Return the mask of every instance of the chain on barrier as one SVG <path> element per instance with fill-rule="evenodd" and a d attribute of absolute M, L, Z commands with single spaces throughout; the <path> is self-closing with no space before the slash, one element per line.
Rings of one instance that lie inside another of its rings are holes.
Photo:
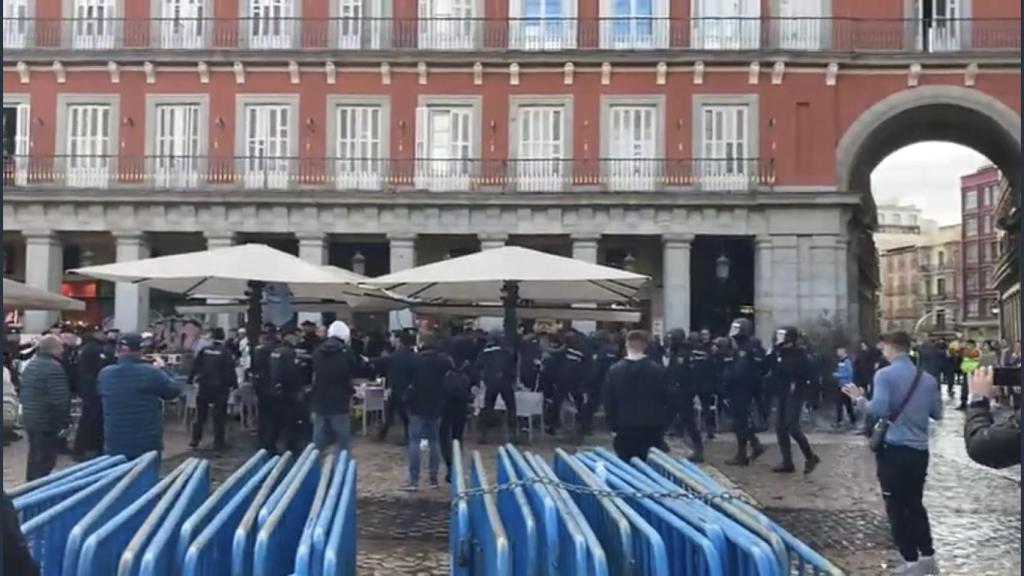
<path fill-rule="evenodd" d="M 652 499 L 659 500 L 695 500 L 712 507 L 717 503 L 739 502 L 754 507 L 755 503 L 746 496 L 725 491 L 715 494 L 698 492 L 688 487 L 678 487 L 672 490 L 657 491 L 635 490 L 616 490 L 605 488 L 592 488 L 555 479 L 540 477 L 531 477 L 502 484 L 498 484 L 480 488 L 467 488 L 454 495 L 450 503 L 453 508 L 461 502 L 477 496 L 496 495 L 501 492 L 532 486 L 545 486 L 556 489 L 560 488 L 573 493 L 590 495 L 602 498 Z"/>

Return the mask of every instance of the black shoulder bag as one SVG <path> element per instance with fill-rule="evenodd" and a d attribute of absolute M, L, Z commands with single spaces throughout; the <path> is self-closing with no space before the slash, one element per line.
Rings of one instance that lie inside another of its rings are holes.
<path fill-rule="evenodd" d="M 897 420 L 909 402 L 920 382 L 923 372 L 920 368 L 918 368 L 910 389 L 897 410 L 884 419 L 879 419 L 875 424 L 869 442 L 869 446 L 873 452 L 879 452 L 884 445 L 887 432 L 891 423 Z"/>

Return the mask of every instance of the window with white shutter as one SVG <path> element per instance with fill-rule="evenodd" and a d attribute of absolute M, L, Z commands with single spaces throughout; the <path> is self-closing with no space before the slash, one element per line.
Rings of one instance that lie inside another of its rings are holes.
<path fill-rule="evenodd" d="M 474 126 L 473 109 L 468 106 L 437 107 L 431 106 L 417 108 L 416 143 L 416 187 L 433 191 L 468 191 L 471 186 L 471 178 L 475 161 L 472 157 L 474 149 Z"/>
<path fill-rule="evenodd" d="M 475 10 L 476 0 L 418 0 L 418 15 L 419 47 L 424 49 L 445 50 L 470 50 L 478 46 L 481 21 Z"/>
<path fill-rule="evenodd" d="M 389 0 L 332 0 L 335 4 L 336 15 L 335 20 L 337 28 L 336 32 L 337 38 L 336 44 L 339 49 L 349 50 L 372 49 L 379 49 L 383 47 L 382 40 L 390 35 L 391 21 L 383 18 L 385 7 L 384 2 Z"/>
<path fill-rule="evenodd" d="M 245 112 L 245 156 L 243 160 L 246 186 L 250 188 L 287 188 L 290 178 L 291 154 L 291 109 L 289 105 L 268 104 L 246 105 Z"/>
<path fill-rule="evenodd" d="M 577 26 L 576 13 L 576 0 L 509 0 L 509 47 L 516 50 L 543 51 L 571 49 L 576 47 Z"/>
<path fill-rule="evenodd" d="M 207 0 L 163 0 L 160 17 L 156 24 L 159 30 L 160 46 L 169 49 L 193 49 L 205 47 L 207 42 L 209 17 L 206 7 Z"/>
<path fill-rule="evenodd" d="M 111 106 L 98 104 L 68 105 L 66 112 L 67 129 L 66 134 L 66 171 L 67 185 L 73 187 L 93 187 L 104 188 L 108 185 L 113 161 L 112 155 L 114 151 L 111 140 L 112 122 Z"/>
<path fill-rule="evenodd" d="M 660 171 L 660 159 L 656 158 L 657 153 L 656 128 L 657 106 L 613 105 L 608 110 L 609 129 L 606 133 L 609 139 L 606 149 L 610 152 L 604 163 L 610 189 L 618 191 L 651 190 L 655 188 Z"/>
<path fill-rule="evenodd" d="M 831 20 L 826 20 L 822 12 L 823 6 L 822 0 L 779 0 L 778 9 L 778 17 L 775 21 L 776 39 L 778 47 L 787 50 L 811 51 L 825 49 L 824 42 Z"/>
<path fill-rule="evenodd" d="M 29 103 L 5 103 L 3 109 L 3 149 L 5 180 L 13 177 L 15 185 L 23 185 L 27 183 L 27 176 L 29 145 Z"/>
<path fill-rule="evenodd" d="M 752 50 L 760 47 L 761 23 L 760 14 L 761 0 L 693 0 L 692 5 L 693 16 L 692 21 L 691 42 L 693 48 L 712 50 Z"/>
<path fill-rule="evenodd" d="M 203 159 L 200 138 L 201 108 L 199 104 L 167 104 L 156 106 L 154 110 L 155 125 L 154 129 L 153 156 L 150 160 L 152 165 L 155 184 L 160 187 L 175 188 L 192 188 L 198 186 L 200 178 L 200 164 Z"/>
<path fill-rule="evenodd" d="M 28 47 L 29 35 L 29 27 L 32 21 L 29 11 L 29 0 L 3 0 L 3 47 L 9 49 L 18 49 Z"/>
<path fill-rule="evenodd" d="M 385 170 L 384 163 L 384 152 L 382 143 L 383 115 L 382 106 L 358 105 L 344 105 L 336 108 L 336 131 L 337 137 L 335 162 L 337 187 L 341 189 L 380 190 Z"/>
<path fill-rule="evenodd" d="M 75 49 L 109 49 L 115 47 L 116 30 L 121 27 L 120 16 L 117 12 L 116 5 L 116 0 L 74 0 L 72 15 L 72 44 Z"/>
<path fill-rule="evenodd" d="M 566 141 L 565 136 L 565 111 L 563 106 L 524 106 L 519 108 L 516 119 L 518 136 L 518 143 L 516 153 L 516 167 L 517 189 L 529 191 L 559 191 L 564 188 L 565 178 Z"/>
<path fill-rule="evenodd" d="M 670 43 L 670 28 L 668 0 L 600 0 L 601 21 L 600 32 L 601 48 L 628 49 L 644 49 L 667 48 Z"/>
<path fill-rule="evenodd" d="M 296 16 L 295 4 L 296 0 L 247 0 L 249 4 L 249 47 L 256 49 L 278 49 L 293 48 L 298 35 L 300 21 Z"/>
<path fill-rule="evenodd" d="M 745 105 L 707 105 L 702 108 L 702 132 L 701 157 L 698 162 L 701 176 L 701 188 L 707 190 L 746 190 L 749 186 L 749 148 L 748 135 L 749 107 Z"/>

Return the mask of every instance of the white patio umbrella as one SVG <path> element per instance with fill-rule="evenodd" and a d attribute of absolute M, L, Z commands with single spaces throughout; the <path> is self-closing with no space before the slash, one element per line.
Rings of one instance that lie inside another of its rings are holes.
<path fill-rule="evenodd" d="M 85 309 L 84 302 L 27 285 L 4 277 L 3 282 L 3 310 L 15 309 L 20 310 L 46 310 L 69 311 L 81 311 Z"/>

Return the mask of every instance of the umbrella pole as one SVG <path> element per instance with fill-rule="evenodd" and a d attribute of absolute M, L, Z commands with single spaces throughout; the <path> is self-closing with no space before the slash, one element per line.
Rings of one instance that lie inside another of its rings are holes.
<path fill-rule="evenodd" d="M 248 287 L 249 289 L 246 294 L 248 298 L 248 305 L 246 329 L 249 342 L 250 370 L 255 370 L 255 360 L 256 350 L 260 343 L 260 337 L 262 329 L 262 304 L 264 287 L 264 283 L 255 281 L 248 281 Z"/>
<path fill-rule="evenodd" d="M 516 355 L 518 350 L 518 335 L 517 308 L 519 301 L 519 283 L 515 281 L 505 281 L 502 288 L 502 300 L 504 311 L 504 333 L 507 347 Z"/>

